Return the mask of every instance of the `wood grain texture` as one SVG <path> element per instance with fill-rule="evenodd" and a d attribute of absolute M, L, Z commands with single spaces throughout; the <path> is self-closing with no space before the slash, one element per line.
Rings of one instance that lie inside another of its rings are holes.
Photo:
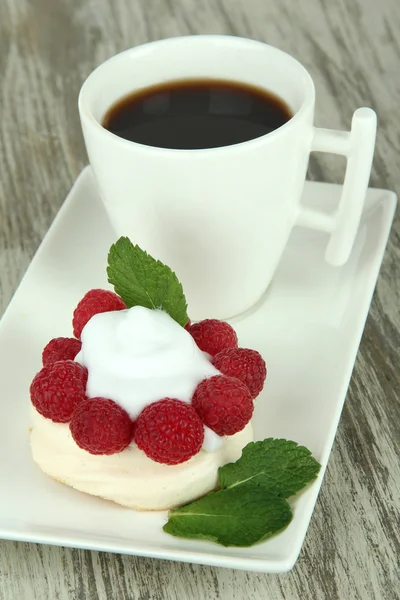
<path fill-rule="evenodd" d="M 226 33 L 259 39 L 277 46 L 296 56 L 311 72 L 317 87 L 316 125 L 348 129 L 354 108 L 369 104 L 378 112 L 379 130 L 371 185 L 400 191 L 400 126 L 398 111 L 400 97 L 400 6 L 397 0 L 279 0 L 56 0 L 1 0 L 0 11 L 0 313 L 5 309 L 23 274 L 73 182 L 87 160 L 78 121 L 77 96 L 82 81 L 95 66 L 118 51 L 149 40 L 185 34 Z M 400 437 L 400 217 L 396 217 L 324 483 L 299 561 L 291 572 L 280 577 L 125 556 L 4 541 L 0 543 L 0 596 L 1 600 L 61 599 L 173 600 L 177 599 L 393 600 L 400 599 L 400 463 L 399 459 Z M 310 163 L 309 178 L 330 181 L 342 181 L 343 162 L 325 155 L 314 155 Z"/>

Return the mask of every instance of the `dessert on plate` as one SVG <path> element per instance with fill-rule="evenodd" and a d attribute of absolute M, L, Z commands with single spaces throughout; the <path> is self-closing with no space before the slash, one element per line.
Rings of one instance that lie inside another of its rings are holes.
<path fill-rule="evenodd" d="M 34 377 L 30 389 L 32 410 L 31 448 L 34 461 L 48 475 L 78 490 L 140 510 L 161 510 L 180 506 L 204 495 L 218 486 L 218 468 L 239 459 L 243 448 L 253 439 L 251 423 L 254 401 L 262 389 L 266 376 L 265 362 L 257 351 L 238 347 L 237 334 L 228 323 L 211 319 L 191 324 L 188 318 L 186 302 L 181 285 L 171 269 L 157 261 L 125 238 L 121 238 L 110 250 L 107 273 L 116 291 L 91 289 L 78 304 L 73 314 L 73 338 L 53 338 L 44 349 L 42 357 L 43 367 Z"/>

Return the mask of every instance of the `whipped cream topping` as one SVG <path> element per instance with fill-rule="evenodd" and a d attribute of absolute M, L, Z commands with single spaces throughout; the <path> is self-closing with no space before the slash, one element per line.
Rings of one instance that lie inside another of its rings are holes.
<path fill-rule="evenodd" d="M 89 372 L 86 393 L 88 397 L 103 397 L 112 399 L 128 412 L 134 420 L 147 405 L 167 397 L 189 402 L 198 384 L 204 379 L 220 373 L 209 361 L 209 356 L 198 348 L 191 335 L 165 312 L 161 310 L 151 310 L 140 306 L 136 306 L 126 310 L 101 313 L 93 316 L 86 325 L 81 334 L 82 348 L 75 360 L 87 368 Z M 223 439 L 206 427 L 203 449 L 213 452 L 223 444 Z"/>

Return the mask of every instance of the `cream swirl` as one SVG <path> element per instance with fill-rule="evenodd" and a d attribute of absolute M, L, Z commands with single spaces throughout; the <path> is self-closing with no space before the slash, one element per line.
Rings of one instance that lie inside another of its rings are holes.
<path fill-rule="evenodd" d="M 198 348 L 191 335 L 165 312 L 161 310 L 151 310 L 140 306 L 136 306 L 126 310 L 101 313 L 92 317 L 84 328 L 81 335 L 82 347 L 75 360 L 88 369 L 88 379 L 86 392 L 88 397 L 103 397 L 112 399 L 127 411 L 131 418 L 135 419 L 146 406 L 158 400 L 168 397 L 190 402 L 197 385 L 204 379 L 219 373 L 211 363 L 208 355 Z M 222 443 L 222 439 L 211 431 L 206 431 L 204 449 L 214 452 Z"/>

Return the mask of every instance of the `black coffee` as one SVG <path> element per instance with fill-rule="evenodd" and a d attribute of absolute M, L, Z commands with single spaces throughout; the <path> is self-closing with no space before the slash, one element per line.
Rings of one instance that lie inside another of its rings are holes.
<path fill-rule="evenodd" d="M 119 100 L 108 110 L 103 120 L 103 126 L 115 134 L 128 140 L 151 146 L 176 149 L 201 149 L 221 147 L 247 141 L 269 133 L 283 125 L 294 115 L 284 101 L 275 95 L 255 86 L 228 81 L 204 79 L 205 80 L 184 80 L 164 83 L 135 92 Z"/>

